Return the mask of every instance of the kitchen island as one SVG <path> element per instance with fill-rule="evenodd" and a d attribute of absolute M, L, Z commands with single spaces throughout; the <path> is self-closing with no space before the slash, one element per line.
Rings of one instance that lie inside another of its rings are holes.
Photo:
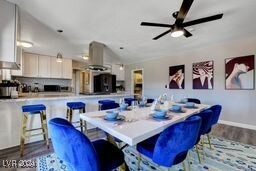
<path fill-rule="evenodd" d="M 57 117 L 66 118 L 66 114 L 67 108 L 66 103 L 69 102 L 78 102 L 78 101 L 86 103 L 86 111 L 98 111 L 98 100 L 107 99 L 114 99 L 117 103 L 120 98 L 133 97 L 133 95 L 126 93 L 115 93 L 104 95 L 78 95 L 71 93 L 38 93 L 36 94 L 27 94 L 23 95 L 17 99 L 4 99 L 0 100 L 0 150 L 3 149 L 19 145 L 20 137 L 20 133 L 22 113 L 21 107 L 24 105 L 37 104 L 44 104 L 46 107 L 47 120 Z M 31 115 L 28 119 L 27 129 L 37 128 L 41 126 L 40 118 L 39 115 Z M 26 142 L 27 143 L 43 140 L 42 136 L 38 136 L 34 137 L 29 137 Z M 79 115 L 76 110 L 73 116 L 73 121 L 79 120 Z M 92 126 L 88 125 L 88 129 L 94 128 Z"/>

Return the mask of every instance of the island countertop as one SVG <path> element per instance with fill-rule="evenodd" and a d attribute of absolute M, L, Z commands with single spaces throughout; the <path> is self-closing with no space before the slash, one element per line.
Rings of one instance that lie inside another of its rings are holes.
<path fill-rule="evenodd" d="M 42 104 L 46 106 L 47 123 L 50 119 L 58 117 L 61 118 L 66 118 L 67 108 L 67 102 L 82 102 L 86 104 L 86 112 L 97 111 L 99 106 L 98 101 L 105 99 L 110 99 L 119 102 L 119 98 L 133 97 L 133 95 L 129 93 L 125 92 L 121 93 L 105 94 L 97 95 L 77 95 L 72 93 L 64 92 L 50 92 L 48 93 L 41 93 L 27 94 L 22 94 L 21 93 L 22 97 L 15 99 L 5 99 L 0 100 L 0 150 L 3 149 L 18 146 L 20 141 L 20 135 L 22 115 L 22 106 L 25 105 Z M 32 114 L 34 115 L 28 115 L 28 120 L 27 129 L 33 129 L 41 127 L 41 121 L 39 115 Z M 27 137 L 26 143 L 29 143 L 43 140 L 43 136 L 36 136 L 32 137 Z M 79 115 L 78 111 L 74 111 L 73 116 L 73 121 L 79 121 Z M 87 123 L 87 128 L 91 129 L 95 127 Z M 34 133 L 40 133 L 40 130 L 39 130 Z"/>
<path fill-rule="evenodd" d="M 59 100 L 78 99 L 82 99 L 87 98 L 85 99 L 96 98 L 103 98 L 120 97 L 127 96 L 131 96 L 133 95 L 127 92 L 115 93 L 106 94 L 92 95 L 88 95 L 78 94 L 67 92 L 49 92 L 47 93 L 24 93 L 19 95 L 19 98 L 15 99 L 0 99 L 0 102 L 15 102 L 32 101 L 36 101 L 41 100 L 39 101 L 48 100 Z"/>

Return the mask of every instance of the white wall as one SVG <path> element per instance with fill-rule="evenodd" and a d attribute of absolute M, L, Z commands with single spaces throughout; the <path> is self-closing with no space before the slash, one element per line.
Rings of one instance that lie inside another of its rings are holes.
<path fill-rule="evenodd" d="M 131 70 L 143 68 L 144 78 L 144 94 L 146 97 L 155 98 L 161 93 L 166 92 L 170 95 L 174 95 L 175 100 L 179 100 L 186 95 L 190 97 L 198 98 L 204 103 L 213 105 L 214 104 L 221 104 L 223 107 L 223 111 L 220 119 L 231 122 L 237 126 L 241 125 L 255 129 L 256 127 L 256 90 L 225 90 L 225 58 L 256 54 L 256 37 L 247 39 L 239 40 L 233 42 L 225 43 L 202 48 L 176 56 L 172 56 L 163 58 L 150 60 L 126 66 L 126 90 L 131 91 Z M 195 62 L 207 61 L 208 60 L 214 60 L 214 90 L 192 90 L 192 63 Z M 165 89 L 164 87 L 168 82 L 169 66 L 180 65 L 185 63 L 185 89 L 181 90 Z"/>

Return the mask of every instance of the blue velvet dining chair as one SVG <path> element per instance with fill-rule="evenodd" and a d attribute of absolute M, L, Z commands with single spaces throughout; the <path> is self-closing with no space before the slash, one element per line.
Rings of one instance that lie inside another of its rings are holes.
<path fill-rule="evenodd" d="M 207 134 L 207 132 L 211 126 L 211 123 L 213 114 L 212 110 L 204 110 L 200 112 L 200 113 L 192 115 L 192 116 L 187 119 L 189 119 L 196 116 L 200 117 L 202 121 L 202 123 L 200 127 L 199 132 L 195 145 L 198 158 L 199 162 L 200 163 L 201 163 L 200 154 L 199 155 L 198 145 L 197 145 L 200 141 L 201 140 L 201 136 Z M 202 146 L 204 142 L 202 140 Z M 203 146 L 202 147 L 203 149 Z"/>
<path fill-rule="evenodd" d="M 211 150 L 212 148 L 211 143 L 211 139 L 210 134 L 212 127 L 217 124 L 222 110 L 222 106 L 220 105 L 214 105 L 210 107 L 209 110 L 212 110 L 213 113 L 211 121 L 211 127 L 207 130 L 207 134 L 205 135 L 207 135 L 208 143 L 210 147 Z"/>
<path fill-rule="evenodd" d="M 201 104 L 201 101 L 199 99 L 193 98 L 187 98 L 187 102 L 193 102 L 197 104 Z"/>
<path fill-rule="evenodd" d="M 124 163 L 124 155 L 122 151 L 112 144 L 107 141 L 103 140 L 99 140 L 92 142 L 82 133 L 76 129 L 70 122 L 64 119 L 60 118 L 54 118 L 49 121 L 49 130 L 51 137 L 55 154 L 62 160 L 67 164 L 68 170 L 73 171 L 109 171 L 114 169 Z"/>
<path fill-rule="evenodd" d="M 196 116 L 170 126 L 163 131 L 159 134 L 141 142 L 137 144 L 137 150 L 140 154 L 139 153 L 138 169 L 140 168 L 141 154 L 145 155 L 157 164 L 166 167 L 170 167 L 184 161 L 187 155 L 188 150 L 193 147 L 198 137 L 199 130 L 201 123 L 201 118 L 198 116 Z M 185 170 L 185 165 L 183 162 L 183 166 Z"/>

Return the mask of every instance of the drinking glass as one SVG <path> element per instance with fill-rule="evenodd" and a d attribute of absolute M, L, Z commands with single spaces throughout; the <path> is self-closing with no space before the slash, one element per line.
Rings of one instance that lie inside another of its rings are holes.
<path fill-rule="evenodd" d="M 138 106 L 138 101 L 136 100 L 134 101 L 132 101 L 131 105 L 133 109 L 136 109 Z"/>

